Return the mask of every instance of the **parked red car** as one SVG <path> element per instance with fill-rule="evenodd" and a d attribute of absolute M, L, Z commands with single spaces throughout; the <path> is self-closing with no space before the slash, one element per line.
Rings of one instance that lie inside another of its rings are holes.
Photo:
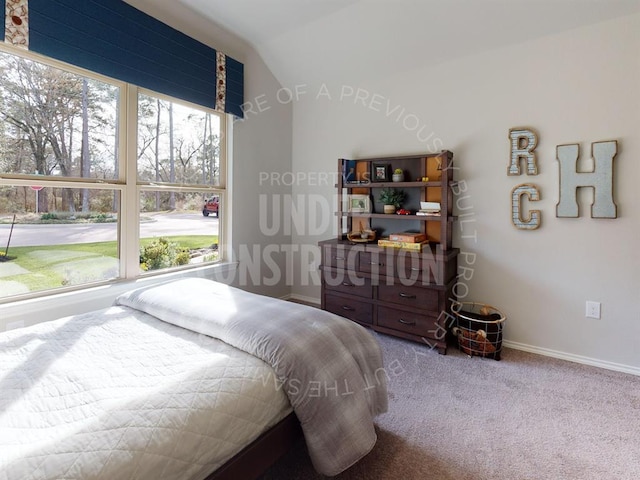
<path fill-rule="evenodd" d="M 219 196 L 213 196 L 206 200 L 203 208 L 202 212 L 205 217 L 209 216 L 212 212 L 216 217 L 219 217 Z"/>

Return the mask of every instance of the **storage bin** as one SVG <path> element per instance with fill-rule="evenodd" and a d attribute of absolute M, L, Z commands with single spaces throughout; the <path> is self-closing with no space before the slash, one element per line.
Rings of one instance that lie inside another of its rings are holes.
<path fill-rule="evenodd" d="M 455 320 L 452 332 L 456 339 L 460 350 L 470 356 L 478 356 L 500 360 L 502 347 L 503 329 L 506 318 L 498 309 L 490 305 L 476 302 L 461 302 L 454 304 L 454 312 Z"/>

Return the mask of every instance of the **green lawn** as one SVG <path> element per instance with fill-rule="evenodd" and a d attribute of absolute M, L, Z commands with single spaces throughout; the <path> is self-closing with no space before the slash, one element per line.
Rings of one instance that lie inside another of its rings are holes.
<path fill-rule="evenodd" d="M 0 282 L 3 286 L 1 296 L 30 291 L 38 291 L 114 278 L 118 277 L 119 263 L 116 241 L 107 242 L 21 247 L 11 247 L 8 253 L 11 261 L 0 262 Z M 218 237 L 209 235 L 171 236 L 162 237 L 184 248 L 190 249 L 206 248 L 218 242 Z M 153 238 L 141 239 L 141 245 L 145 246 L 153 242 Z M 15 293 L 11 289 L 19 289 Z"/>

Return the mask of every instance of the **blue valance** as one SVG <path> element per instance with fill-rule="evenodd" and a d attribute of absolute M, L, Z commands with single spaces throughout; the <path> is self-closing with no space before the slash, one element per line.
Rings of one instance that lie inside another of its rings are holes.
<path fill-rule="evenodd" d="M 120 0 L 4 0 L 5 25 L 3 40 L 53 58 L 161 93 L 242 117 L 243 89 L 243 64 L 166 25 Z"/>

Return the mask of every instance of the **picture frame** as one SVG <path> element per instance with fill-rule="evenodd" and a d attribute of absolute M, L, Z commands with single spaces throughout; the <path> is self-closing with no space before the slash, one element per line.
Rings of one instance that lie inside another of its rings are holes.
<path fill-rule="evenodd" d="M 389 182 L 391 178 L 390 174 L 391 168 L 390 163 L 382 163 L 372 162 L 371 180 L 374 182 Z"/>
<path fill-rule="evenodd" d="M 351 194 L 347 196 L 347 201 L 346 208 L 347 212 L 354 213 L 367 213 L 371 212 L 371 201 L 369 195 L 361 194 Z"/>

